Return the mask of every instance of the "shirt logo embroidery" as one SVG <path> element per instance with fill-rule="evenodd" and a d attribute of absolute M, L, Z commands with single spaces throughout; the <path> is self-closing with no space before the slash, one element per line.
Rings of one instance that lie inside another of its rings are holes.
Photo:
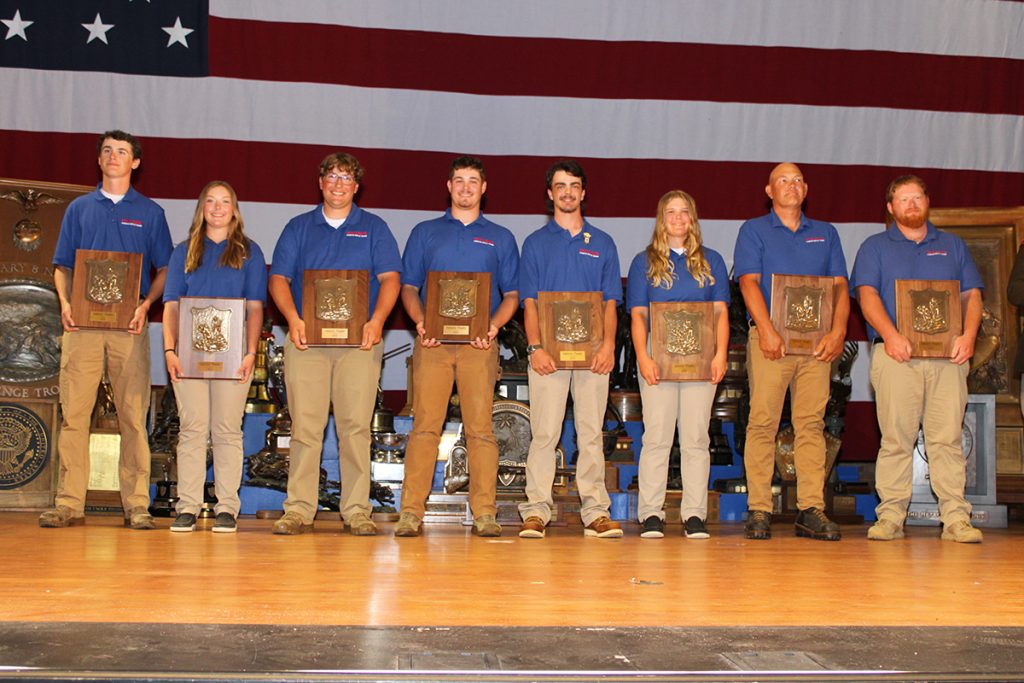
<path fill-rule="evenodd" d="M 490 240 L 478 237 L 473 239 L 473 243 L 485 245 L 492 247 L 495 246 L 494 242 Z"/>
<path fill-rule="evenodd" d="M 925 256 L 948 256 L 948 252 L 943 250 L 929 250 L 925 252 Z"/>
<path fill-rule="evenodd" d="M 810 237 L 805 239 L 805 243 L 809 244 L 814 243 L 823 243 L 826 241 L 824 237 Z"/>
<path fill-rule="evenodd" d="M 349 231 L 345 233 L 347 238 L 348 237 L 367 238 L 369 234 L 365 231 Z"/>
<path fill-rule="evenodd" d="M 595 251 L 580 248 L 578 254 L 586 256 L 593 258 L 600 258 L 600 253 Z"/>
<path fill-rule="evenodd" d="M 140 228 L 144 226 L 141 220 L 123 218 L 121 220 L 121 224 L 129 227 L 133 227 Z"/>

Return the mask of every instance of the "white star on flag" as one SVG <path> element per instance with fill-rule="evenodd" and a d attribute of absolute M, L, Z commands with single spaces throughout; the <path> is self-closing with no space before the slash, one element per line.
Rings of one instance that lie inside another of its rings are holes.
<path fill-rule="evenodd" d="M 162 27 L 162 30 L 166 32 L 169 36 L 167 48 L 177 42 L 187 48 L 189 47 L 186 38 L 190 34 L 195 30 L 182 27 L 180 16 L 176 18 L 174 26 L 168 27 Z"/>
<path fill-rule="evenodd" d="M 114 25 L 112 24 L 103 24 L 99 13 L 98 12 L 92 24 L 80 24 L 90 32 L 87 40 L 87 44 L 91 42 L 95 39 L 99 39 L 104 43 L 109 45 L 106 34 Z"/>
<path fill-rule="evenodd" d="M 16 36 L 20 37 L 26 41 L 28 40 L 25 31 L 26 28 L 36 22 L 22 20 L 20 16 L 20 10 L 16 10 L 15 14 L 11 20 L 4 19 L 0 21 L 9 28 L 5 40 L 8 40 Z"/>

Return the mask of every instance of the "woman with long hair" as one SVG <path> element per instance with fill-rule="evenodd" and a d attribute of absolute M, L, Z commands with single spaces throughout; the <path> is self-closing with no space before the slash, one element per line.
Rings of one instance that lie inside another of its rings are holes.
<path fill-rule="evenodd" d="M 721 254 L 703 246 L 695 201 L 687 192 L 673 189 L 659 200 L 651 244 L 634 258 L 629 272 L 626 297 L 638 366 L 645 429 L 639 467 L 639 494 L 638 513 L 642 538 L 662 538 L 664 534 L 664 506 L 670 452 L 678 425 L 683 489 L 681 512 L 686 538 L 707 538 L 707 493 L 710 464 L 708 427 L 717 385 L 725 374 L 729 335 L 728 314 L 729 292 L 728 274 Z M 715 348 L 710 381 L 663 381 L 648 348 L 650 324 L 649 305 L 653 302 L 676 302 L 681 301 L 713 301 Z"/>
<path fill-rule="evenodd" d="M 264 256 L 258 245 L 246 237 L 235 190 L 225 181 L 213 181 L 206 186 L 200 195 L 187 239 L 176 247 L 170 259 L 164 292 L 163 337 L 168 374 L 173 384 L 180 423 L 177 457 L 179 499 L 171 532 L 190 532 L 195 530 L 198 515 L 202 507 L 207 465 L 207 439 L 212 443 L 216 498 L 214 532 L 234 532 L 240 507 L 238 492 L 240 484 L 243 456 L 242 419 L 254 368 L 256 351 L 262 327 L 267 288 L 267 274 Z M 177 352 L 179 345 L 179 300 L 182 296 L 245 299 L 245 352 L 237 379 L 186 379 Z"/>

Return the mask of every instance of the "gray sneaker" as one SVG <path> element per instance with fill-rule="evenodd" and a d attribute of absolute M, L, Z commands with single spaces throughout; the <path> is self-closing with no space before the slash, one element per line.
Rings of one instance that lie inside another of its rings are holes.
<path fill-rule="evenodd" d="M 475 518 L 473 524 L 473 533 L 478 536 L 483 537 L 500 537 L 502 532 L 502 527 L 498 524 L 494 515 L 482 515 Z"/>
<path fill-rule="evenodd" d="M 170 532 L 187 533 L 193 532 L 196 528 L 197 518 L 195 514 L 189 513 L 179 513 L 170 528 Z"/>
<path fill-rule="evenodd" d="M 42 512 L 38 520 L 39 526 L 43 528 L 61 528 L 85 523 L 84 514 L 79 512 L 78 513 L 66 506 L 60 505 L 53 509 Z"/>
<path fill-rule="evenodd" d="M 345 525 L 353 536 L 373 536 L 377 534 L 377 527 L 370 517 L 364 513 L 360 512 L 352 515 L 349 519 L 345 520 Z"/>
<path fill-rule="evenodd" d="M 237 523 L 235 518 L 230 512 L 221 512 L 216 515 L 214 524 L 212 527 L 211 531 L 215 533 L 235 533 L 237 530 Z"/>
<path fill-rule="evenodd" d="M 275 522 L 272 527 L 272 533 L 276 535 L 298 535 L 313 529 L 313 525 L 305 522 L 299 513 L 291 511 L 285 513 L 282 517 Z"/>
<path fill-rule="evenodd" d="M 151 530 L 156 528 L 153 518 L 145 507 L 138 506 L 132 508 L 125 513 L 124 524 L 125 526 L 135 530 Z"/>
<path fill-rule="evenodd" d="M 402 512 L 399 519 L 394 528 L 394 535 L 397 537 L 415 537 L 420 535 L 422 522 L 414 513 L 408 512 Z"/>

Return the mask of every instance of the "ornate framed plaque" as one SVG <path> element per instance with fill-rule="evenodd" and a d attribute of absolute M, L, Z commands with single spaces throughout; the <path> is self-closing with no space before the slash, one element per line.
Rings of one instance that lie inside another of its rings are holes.
<path fill-rule="evenodd" d="M 363 328 L 369 318 L 369 272 L 365 270 L 306 270 L 304 274 L 302 308 L 308 346 L 359 346 L 362 341 Z"/>
<path fill-rule="evenodd" d="M 835 277 L 827 276 L 815 276 L 780 274 L 772 274 L 771 315 L 772 324 L 783 339 L 787 353 L 794 355 L 812 355 L 821 340 L 831 329 L 834 300 Z"/>
<path fill-rule="evenodd" d="M 435 339 L 444 343 L 467 343 L 476 338 L 486 338 L 490 324 L 490 306 L 491 272 L 432 271 L 427 274 L 424 325 L 427 339 Z"/>
<path fill-rule="evenodd" d="M 962 333 L 961 307 L 959 281 L 955 280 L 896 280 L 896 298 L 897 330 L 912 343 L 912 358 L 949 358 L 952 352 L 953 340 Z"/>
<path fill-rule="evenodd" d="M 134 253 L 78 249 L 76 253 L 71 295 L 72 315 L 77 327 L 88 329 L 127 329 L 139 302 L 142 254 Z"/>
<path fill-rule="evenodd" d="M 657 366 L 659 381 L 710 381 L 712 361 L 716 352 L 714 302 L 651 302 L 649 313 L 651 354 Z"/>
<path fill-rule="evenodd" d="M 542 344 L 543 348 L 553 359 L 558 369 L 585 369 L 590 367 L 593 357 L 603 341 L 603 300 L 601 291 L 588 292 L 538 292 L 538 299 Z"/>
<path fill-rule="evenodd" d="M 178 354 L 185 378 L 238 380 L 237 374 L 245 354 L 245 300 L 236 298 L 215 298 L 181 297 L 179 301 Z"/>

